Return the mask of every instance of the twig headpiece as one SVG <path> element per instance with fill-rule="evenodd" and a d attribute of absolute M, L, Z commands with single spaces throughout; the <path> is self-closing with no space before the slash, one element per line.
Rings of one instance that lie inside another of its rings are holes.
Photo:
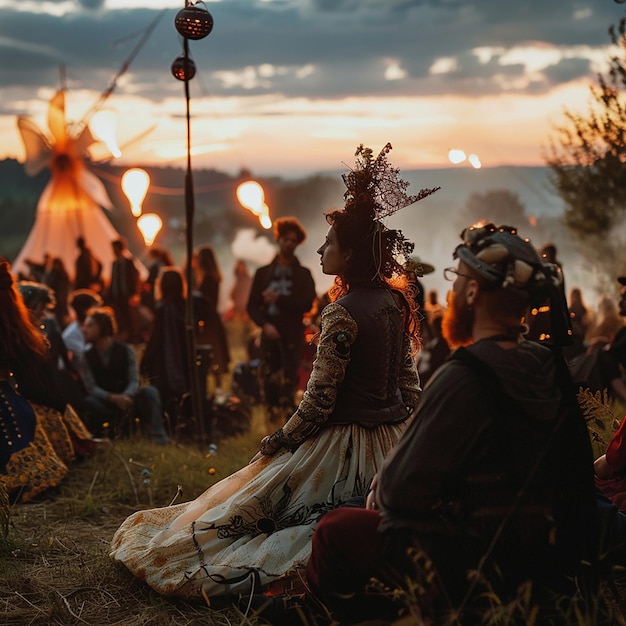
<path fill-rule="evenodd" d="M 356 159 L 356 167 L 349 173 L 342 176 L 347 189 L 344 195 L 346 211 L 371 211 L 370 219 L 379 220 L 391 215 L 399 210 L 424 198 L 437 191 L 441 187 L 421 189 L 417 195 L 406 195 L 409 183 L 399 177 L 399 169 L 391 166 L 387 159 L 387 155 L 392 149 L 391 143 L 387 143 L 375 159 L 372 149 L 359 145 L 355 153 Z"/>
<path fill-rule="evenodd" d="M 417 202 L 437 191 L 440 187 L 421 189 L 417 195 L 407 195 L 408 181 L 399 178 L 399 168 L 393 168 L 386 157 L 393 147 L 388 142 L 375 159 L 372 149 L 359 144 L 355 153 L 357 165 L 347 174 L 341 175 L 348 190 L 344 193 L 345 211 L 357 220 L 370 223 L 379 235 L 379 243 L 388 253 L 381 258 L 383 266 L 378 268 L 385 277 L 402 270 L 402 265 L 414 248 L 414 244 L 407 239 L 400 230 L 391 230 L 386 228 L 382 220 L 409 205 Z"/>

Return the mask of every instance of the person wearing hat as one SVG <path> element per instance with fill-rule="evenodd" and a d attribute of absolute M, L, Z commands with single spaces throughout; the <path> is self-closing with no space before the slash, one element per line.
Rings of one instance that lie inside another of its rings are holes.
<path fill-rule="evenodd" d="M 415 610 L 441 624 L 441 616 L 454 610 L 463 622 L 469 608 L 476 611 L 485 578 L 503 603 L 515 597 L 520 582 L 532 581 L 534 593 L 547 589 L 569 593 L 566 576 L 575 572 L 587 553 L 595 512 L 592 453 L 589 438 L 558 344 L 567 339 L 567 315 L 561 298 L 560 273 L 553 264 L 545 264 L 533 246 L 512 228 L 489 225 L 466 228 L 453 255 L 458 264 L 443 271 L 452 285 L 442 331 L 455 352 L 425 387 L 414 419 L 373 480 L 365 509 L 342 508 L 331 511 L 321 520 L 315 532 L 306 576 L 309 593 L 303 603 L 310 607 L 312 597 L 321 600 L 338 621 L 349 623 L 367 618 L 393 619 L 400 607 L 391 603 L 391 594 L 367 593 L 372 578 L 394 591 L 412 579 L 417 594 Z M 523 320 L 529 305 L 549 298 L 553 314 L 552 346 L 525 340 Z M 474 578 L 467 578 L 470 571 L 479 572 Z"/>
<path fill-rule="evenodd" d="M 415 300 L 418 306 L 418 310 L 423 312 L 425 307 L 425 291 L 419 278 L 434 271 L 434 267 L 427 263 L 422 262 L 418 256 L 410 255 L 404 266 L 405 272 L 410 283 L 415 286 Z"/>

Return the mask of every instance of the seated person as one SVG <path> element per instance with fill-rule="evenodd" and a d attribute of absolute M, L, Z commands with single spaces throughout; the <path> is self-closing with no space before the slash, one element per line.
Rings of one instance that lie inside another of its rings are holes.
<path fill-rule="evenodd" d="M 526 240 L 519 238 L 514 228 L 488 225 L 468 228 L 453 255 L 459 265 L 445 270 L 446 279 L 454 280 L 443 324 L 444 336 L 455 352 L 425 387 L 413 421 L 374 479 L 365 509 L 341 507 L 326 514 L 316 528 L 306 574 L 309 588 L 344 623 L 375 617 L 392 617 L 398 608 L 390 604 L 391 594 L 368 593 L 367 584 L 373 577 L 394 589 L 410 578 L 422 593 L 415 599 L 417 611 L 438 623 L 444 611 L 466 618 L 465 611 L 480 611 L 484 597 L 479 581 L 486 579 L 503 602 L 515 597 L 522 582 L 532 582 L 532 594 L 570 593 L 570 574 L 582 571 L 581 563 L 599 552 L 593 547 L 596 510 L 590 440 L 558 348 L 523 339 L 522 319 L 528 306 L 547 297 L 556 314 L 559 301 L 558 277 Z M 562 341 L 566 330 L 553 326 L 553 341 Z M 606 524 L 614 520 L 616 512 L 609 507 Z"/>
<path fill-rule="evenodd" d="M 17 287 L 27 308 L 30 320 L 34 327 L 40 330 L 47 340 L 49 351 L 49 362 L 54 378 L 54 384 L 57 394 L 62 397 L 64 403 L 70 404 L 82 419 L 84 411 L 84 400 L 86 391 L 79 373 L 71 359 L 66 347 L 57 321 L 52 314 L 55 306 L 56 298 L 53 290 L 45 284 L 28 281 L 20 281 Z"/>
<path fill-rule="evenodd" d="M 110 307 L 100 307 L 89 310 L 83 326 L 84 339 L 92 346 L 85 352 L 83 371 L 88 394 L 85 400 L 88 424 L 96 436 L 104 435 L 105 424 L 110 424 L 114 433 L 118 433 L 124 418 L 130 412 L 134 413 L 141 423 L 148 425 L 149 433 L 158 445 L 165 445 L 170 442 L 163 425 L 163 415 L 160 397 L 157 389 L 150 385 L 140 386 L 139 377 L 135 353 L 130 345 L 114 340 L 114 336 L 117 330 L 114 312 Z"/>
<path fill-rule="evenodd" d="M 69 471 L 69 466 L 77 457 L 92 453 L 94 445 L 91 436 L 71 407 L 59 393 L 50 364 L 49 349 L 46 339 L 31 322 L 27 309 L 13 279 L 8 262 L 0 262 L 0 425 L 3 435 L 0 439 L 0 483 L 12 501 L 26 502 L 61 483 Z"/>
<path fill-rule="evenodd" d="M 78 289 L 72 293 L 69 300 L 69 304 L 74 313 L 75 317 L 65 328 L 62 332 L 62 338 L 72 364 L 78 369 L 81 367 L 83 356 L 87 348 L 82 329 L 88 310 L 103 304 L 102 299 L 98 293 L 89 289 Z"/>

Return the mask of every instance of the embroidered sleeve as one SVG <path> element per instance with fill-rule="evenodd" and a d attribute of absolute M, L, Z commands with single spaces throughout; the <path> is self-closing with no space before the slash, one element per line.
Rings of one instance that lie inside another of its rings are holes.
<path fill-rule="evenodd" d="M 350 349 L 356 338 L 358 331 L 356 323 L 344 307 L 337 303 L 331 303 L 325 307 L 322 313 L 321 332 L 316 356 L 306 390 L 296 411 L 283 427 L 262 442 L 261 451 L 264 455 L 272 455 L 282 448 L 294 450 L 304 441 L 317 433 L 334 409 L 336 400 L 338 384 L 343 381 L 350 358 Z"/>

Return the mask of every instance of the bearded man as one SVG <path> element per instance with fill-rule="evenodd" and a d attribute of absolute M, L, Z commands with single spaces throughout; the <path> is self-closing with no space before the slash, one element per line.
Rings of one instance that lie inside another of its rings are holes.
<path fill-rule="evenodd" d="M 415 418 L 373 482 L 366 509 L 340 508 L 329 512 L 320 522 L 313 537 L 313 550 L 306 574 L 309 588 L 342 624 L 375 617 L 391 619 L 399 610 L 389 599 L 392 594 L 371 593 L 372 578 L 392 589 L 405 588 L 408 579 L 415 583 L 412 609 L 440 624 L 453 612 L 465 624 L 468 611 L 479 611 L 484 579 L 503 602 L 515 597 L 519 584 L 531 581 L 534 594 L 548 590 L 568 594 L 570 576 L 577 573 L 593 537 L 596 504 L 593 489 L 593 461 L 589 438 L 557 343 L 567 338 L 566 315 L 558 315 L 562 306 L 560 268 L 544 262 L 530 243 L 518 236 L 514 228 L 489 225 L 466 228 L 453 256 L 459 263 L 445 270 L 445 277 L 453 281 L 443 325 L 443 334 L 455 353 L 433 376 L 423 392 Z M 554 312 L 551 346 L 524 340 L 524 317 L 528 307 L 549 297 Z"/>

